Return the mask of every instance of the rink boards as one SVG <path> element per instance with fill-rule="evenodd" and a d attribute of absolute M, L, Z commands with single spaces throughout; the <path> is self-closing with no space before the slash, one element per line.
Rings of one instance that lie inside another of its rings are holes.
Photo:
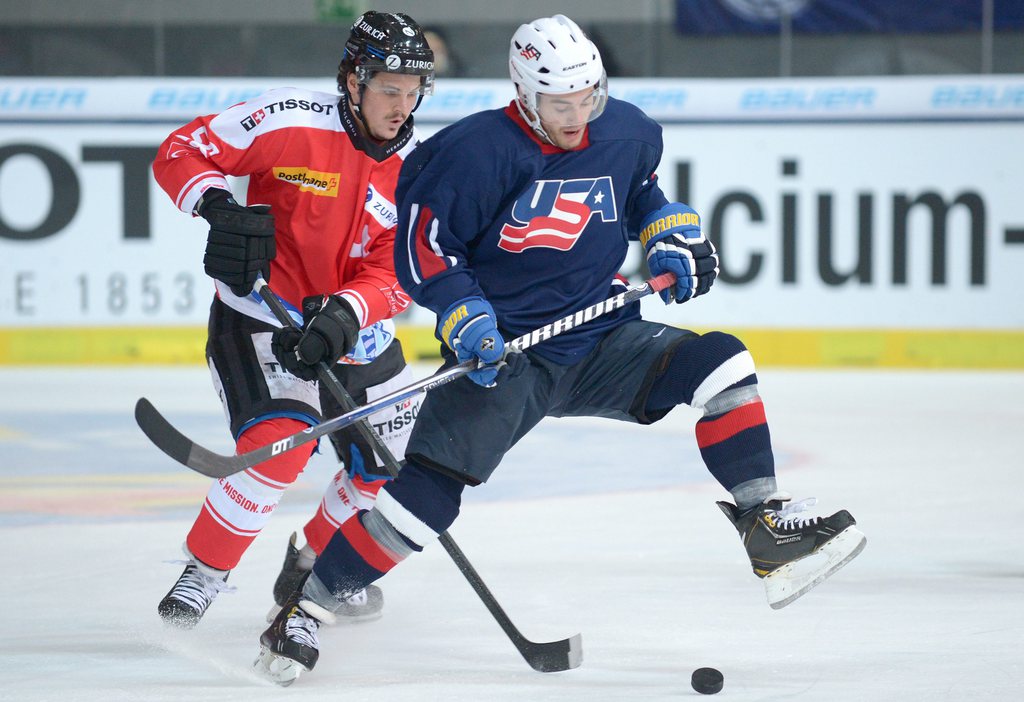
<path fill-rule="evenodd" d="M 723 271 L 711 294 L 684 306 L 663 307 L 657 300 L 644 301 L 645 317 L 696 330 L 723 329 L 741 335 L 763 365 L 1023 368 L 1024 357 L 1024 281 L 1016 273 L 1024 263 L 1024 205 L 1017 196 L 1024 162 L 1024 80 L 1018 76 L 984 79 L 948 76 L 931 78 L 762 81 L 685 81 L 614 79 L 612 93 L 638 104 L 664 124 L 665 151 L 658 177 L 668 197 L 691 203 L 702 215 L 704 229 L 719 246 Z M 201 363 L 211 285 L 202 270 L 205 224 L 178 212 L 153 181 L 148 167 L 157 146 L 176 125 L 288 82 L 330 91 L 330 81 L 155 79 L 104 80 L 0 79 L 0 363 Z M 424 136 L 463 114 L 506 104 L 510 94 L 504 81 L 446 81 L 416 115 Z M 431 315 L 416 309 L 399 318 L 399 335 L 414 356 L 436 355 Z M 629 255 L 623 271 L 635 279 L 642 277 L 640 251 Z"/>

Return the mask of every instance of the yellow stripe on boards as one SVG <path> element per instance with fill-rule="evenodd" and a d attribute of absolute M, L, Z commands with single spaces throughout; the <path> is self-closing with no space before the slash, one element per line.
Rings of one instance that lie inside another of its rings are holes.
<path fill-rule="evenodd" d="M 0 365 L 121 365 L 144 364 L 205 364 L 205 351 L 206 327 L 190 326 L 186 327 L 62 327 L 0 329 Z"/>
<path fill-rule="evenodd" d="M 750 350 L 758 367 L 834 367 L 945 369 L 1024 369 L 1024 330 L 995 331 L 991 330 L 923 330 L 835 329 L 794 330 L 786 329 L 726 329 L 741 339 Z"/>
<path fill-rule="evenodd" d="M 205 364 L 206 327 L 201 326 L 182 327 L 84 327 L 8 328 L 0 329 L 0 365 L 105 365 L 110 366 L 133 365 L 164 365 Z M 409 359 L 440 357 L 440 345 L 430 327 L 398 326 L 397 334 Z"/>
<path fill-rule="evenodd" d="M 727 328 L 722 330 L 736 335 L 747 345 L 759 367 L 849 367 L 981 369 L 1024 369 L 1024 330 L 771 329 L 759 328 Z M 195 327 L 34 328 L 0 328 L 0 365 L 157 365 L 204 364 L 206 329 Z M 398 325 L 397 334 L 409 359 L 437 359 L 440 347 L 432 327 Z"/>

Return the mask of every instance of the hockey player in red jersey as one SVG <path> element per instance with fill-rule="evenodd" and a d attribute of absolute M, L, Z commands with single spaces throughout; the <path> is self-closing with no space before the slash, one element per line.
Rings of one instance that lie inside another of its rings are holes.
<path fill-rule="evenodd" d="M 172 133 L 162 144 L 153 165 L 155 178 L 181 211 L 206 219 L 210 226 L 203 266 L 217 288 L 211 308 L 206 354 L 214 385 L 223 403 L 238 452 L 265 445 L 342 411 L 316 383 L 315 365 L 326 360 L 358 403 L 409 383 L 412 379 L 390 319 L 410 304 L 396 281 L 392 250 L 397 219 L 394 193 L 401 164 L 416 144 L 412 113 L 433 87 L 433 55 L 419 26 L 407 15 L 369 11 L 354 22 L 337 72 L 339 95 L 289 88 L 276 89 L 215 115 L 201 116 Z M 199 621 L 252 541 L 266 524 L 284 492 L 304 468 L 315 445 L 311 444 L 213 484 L 185 541 L 187 567 L 157 609 L 168 624 L 190 629 Z M 335 531 L 355 510 L 370 507 L 387 474 L 368 444 L 352 429 L 330 437 L 343 465 L 305 529 L 306 544 L 300 551 L 293 535 L 274 593 L 278 606 L 296 586 Z M 419 399 L 374 417 L 388 429 L 381 436 L 393 453 L 402 456 Z M 364 619 L 378 615 L 383 604 L 379 588 L 371 587 L 349 594 L 341 613 Z M 283 328 L 252 288 L 261 275 L 304 329 Z M 245 207 L 237 202 L 227 181 L 226 176 L 249 176 Z"/>
<path fill-rule="evenodd" d="M 468 116 L 424 141 L 404 164 L 396 193 L 399 217 L 395 248 L 397 277 L 415 302 L 437 313 L 437 332 L 447 364 L 477 360 L 477 369 L 426 394 L 399 475 L 382 489 L 374 506 L 346 520 L 317 560 L 311 574 L 262 635 L 257 668 L 284 685 L 316 664 L 318 626 L 335 618 L 346 596 L 367 586 L 445 532 L 458 515 L 463 489 L 487 481 L 508 450 L 546 416 L 594 416 L 651 425 L 683 403 L 703 412 L 694 430 L 704 464 L 734 501 L 717 503 L 740 535 L 755 574 L 763 579 L 770 606 L 784 607 L 857 555 L 866 542 L 845 509 L 827 517 L 808 516 L 806 499 L 795 503 L 777 489 L 773 452 L 753 359 L 739 338 L 723 332 L 698 333 L 640 319 L 638 302 L 593 319 L 517 353 L 507 353 L 505 341 L 602 301 L 623 284 L 617 277 L 632 241 L 640 242 L 652 274 L 674 273 L 677 283 L 661 293 L 666 304 L 684 303 L 709 292 L 719 271 L 715 247 L 703 234 L 699 215 L 686 204 L 668 202 L 655 175 L 662 153 L 661 127 L 634 106 L 609 96 L 599 51 L 574 22 L 560 15 L 523 24 L 511 38 L 508 66 L 518 95 L 508 107 Z"/>

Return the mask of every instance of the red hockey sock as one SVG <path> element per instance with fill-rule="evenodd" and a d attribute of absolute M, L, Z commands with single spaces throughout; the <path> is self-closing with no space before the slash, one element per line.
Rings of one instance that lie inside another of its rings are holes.
<path fill-rule="evenodd" d="M 336 474 L 332 483 L 327 489 L 314 516 L 304 527 L 304 533 L 308 545 L 319 555 L 341 525 L 360 509 L 370 509 L 379 490 L 388 482 L 387 480 L 365 481 L 360 476 L 350 477 L 343 468 Z"/>
<path fill-rule="evenodd" d="M 695 430 L 697 442 L 704 461 L 712 475 L 728 490 L 750 480 L 774 476 L 774 461 L 769 430 L 762 401 L 758 400 L 743 404 L 720 415 L 701 418 L 697 423 Z"/>
<path fill-rule="evenodd" d="M 288 486 L 292 484 L 308 462 L 315 444 L 311 442 L 279 455 L 254 467 L 215 482 L 211 487 L 198 517 L 186 539 L 186 546 L 195 557 L 209 566 L 222 570 L 229 570 L 235 567 L 248 547 L 266 524 Z M 244 453 L 294 434 L 306 428 L 307 424 L 291 418 L 275 418 L 253 425 L 241 435 L 236 444 L 237 453 Z"/>

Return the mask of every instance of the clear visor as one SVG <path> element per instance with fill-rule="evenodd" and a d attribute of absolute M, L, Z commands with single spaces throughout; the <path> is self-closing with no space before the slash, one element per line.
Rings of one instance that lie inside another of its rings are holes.
<path fill-rule="evenodd" d="M 607 94 L 606 81 L 590 89 L 562 95 L 537 94 L 537 114 L 542 124 L 548 127 L 564 128 L 584 125 L 598 118 L 603 112 L 607 103 Z"/>
<path fill-rule="evenodd" d="M 355 70 L 357 82 L 376 93 L 391 97 L 432 95 L 434 91 L 434 74 L 407 73 L 400 71 L 390 71 L 380 67 L 357 66 Z M 385 80 L 385 76 L 411 76 L 419 78 L 419 84 L 406 87 L 405 83 L 412 83 L 412 81 L 401 81 Z"/>

